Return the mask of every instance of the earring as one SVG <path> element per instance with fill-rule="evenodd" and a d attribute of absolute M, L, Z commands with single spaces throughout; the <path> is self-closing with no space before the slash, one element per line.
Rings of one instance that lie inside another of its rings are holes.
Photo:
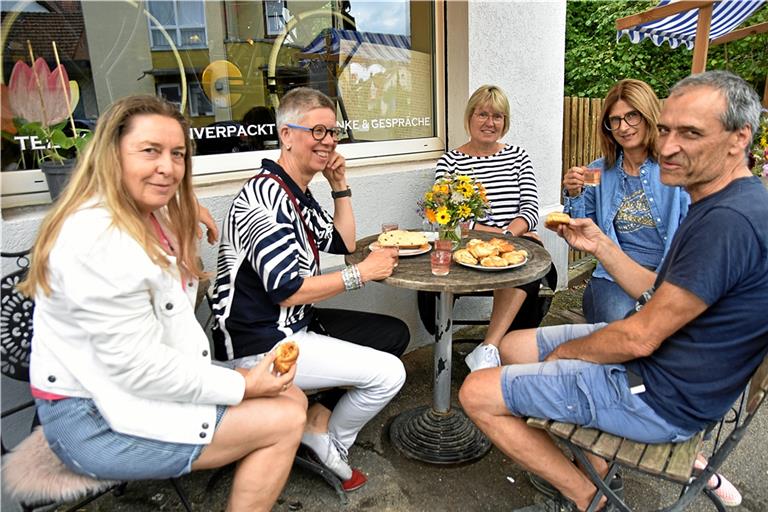
<path fill-rule="evenodd" d="M 286 149 L 287 151 L 291 151 L 291 147 L 290 145 L 286 145 Z"/>

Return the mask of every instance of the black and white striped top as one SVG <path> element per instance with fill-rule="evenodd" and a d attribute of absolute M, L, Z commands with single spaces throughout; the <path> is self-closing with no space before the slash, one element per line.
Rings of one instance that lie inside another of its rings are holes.
<path fill-rule="evenodd" d="M 519 147 L 507 144 L 498 152 L 490 156 L 480 157 L 469 156 L 457 150 L 452 150 L 443 155 L 438 162 L 435 176 L 436 180 L 453 173 L 465 174 L 475 178 L 485 186 L 491 207 L 490 217 L 478 219 L 479 223 L 503 229 L 516 218 L 521 217 L 527 222 L 530 230 L 534 230 L 538 224 L 539 216 L 538 210 L 539 204 L 536 181 L 531 161 L 525 150 Z"/>
<path fill-rule="evenodd" d="M 215 322 L 213 332 L 215 358 L 219 360 L 228 360 L 267 352 L 277 342 L 307 326 L 313 317 L 312 304 L 282 307 L 279 303 L 291 296 L 301 287 L 304 278 L 319 275 L 319 262 L 315 257 L 303 224 L 289 196 L 275 179 L 257 177 L 265 173 L 270 173 L 281 178 L 296 198 L 304 220 L 316 243 L 318 250 L 343 255 L 348 252 L 340 235 L 334 228 L 332 216 L 321 208 L 308 189 L 304 193 L 277 163 L 264 158 L 262 166 L 235 197 L 223 224 L 213 296 Z"/>

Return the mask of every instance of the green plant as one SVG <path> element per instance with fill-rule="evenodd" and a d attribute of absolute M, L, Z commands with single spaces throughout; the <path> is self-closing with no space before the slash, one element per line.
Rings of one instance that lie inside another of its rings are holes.
<path fill-rule="evenodd" d="M 566 20 L 565 96 L 602 98 L 616 81 L 626 78 L 635 78 L 647 82 L 657 93 L 659 97 L 666 97 L 670 87 L 690 73 L 693 52 L 684 47 L 672 48 L 667 44 L 657 47 L 649 39 L 634 45 L 625 36 L 617 42 L 615 24 L 616 19 L 648 10 L 656 5 L 657 1 L 639 1 L 611 0 L 596 2 L 568 2 Z M 758 34 L 725 44 L 710 46 L 708 54 L 707 69 L 724 69 L 734 72 L 753 85 L 756 90 L 762 90 L 768 65 L 768 54 L 765 50 L 768 34 Z M 745 21 L 740 28 L 759 24 L 768 21 L 768 8 L 762 8 Z"/>
<path fill-rule="evenodd" d="M 763 176 L 768 178 L 768 109 L 763 109 L 761 113 L 760 122 L 757 132 L 755 135 L 750 151 L 750 162 L 752 173 L 757 176 Z"/>

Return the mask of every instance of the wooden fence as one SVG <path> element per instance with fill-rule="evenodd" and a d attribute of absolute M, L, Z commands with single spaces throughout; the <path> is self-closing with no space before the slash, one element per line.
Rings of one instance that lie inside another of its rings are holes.
<path fill-rule="evenodd" d="M 599 99 L 572 97 L 564 97 L 562 157 L 561 181 L 569 167 L 580 165 L 586 165 L 600 156 L 599 125 L 600 114 L 603 104 L 603 99 Z M 580 260 L 589 254 L 571 249 L 569 253 L 569 263 Z"/>

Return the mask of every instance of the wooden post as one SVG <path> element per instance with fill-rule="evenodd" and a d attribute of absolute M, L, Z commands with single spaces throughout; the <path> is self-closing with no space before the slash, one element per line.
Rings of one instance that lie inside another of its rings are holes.
<path fill-rule="evenodd" d="M 709 44 L 709 34 L 713 9 L 713 3 L 699 8 L 698 20 L 693 59 L 691 72 L 694 74 L 705 71 Z"/>
<path fill-rule="evenodd" d="M 768 75 L 767 73 L 766 77 L 763 95 L 763 98 L 762 103 L 765 108 L 768 108 Z"/>

